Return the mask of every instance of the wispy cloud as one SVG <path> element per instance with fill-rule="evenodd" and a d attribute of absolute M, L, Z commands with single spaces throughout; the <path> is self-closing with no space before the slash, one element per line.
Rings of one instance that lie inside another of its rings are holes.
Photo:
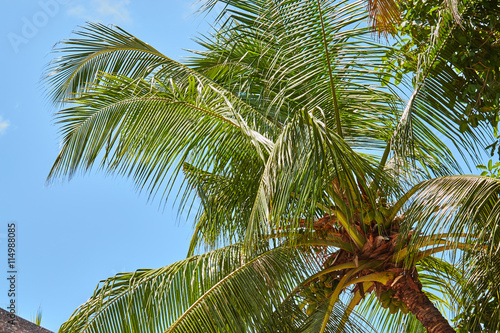
<path fill-rule="evenodd" d="M 92 3 L 96 8 L 99 14 L 108 17 L 110 17 L 118 21 L 126 23 L 130 23 L 131 21 L 130 14 L 127 8 L 131 0 L 92 0 Z"/>
<path fill-rule="evenodd" d="M 6 120 L 2 120 L 4 119 L 0 116 L 0 134 L 4 134 L 6 130 L 10 125 L 10 122 Z"/>
<path fill-rule="evenodd" d="M 67 13 L 68 15 L 82 18 L 86 18 L 87 13 L 87 9 L 82 5 L 76 5 L 72 7 L 70 7 L 67 11 Z"/>
<path fill-rule="evenodd" d="M 130 0 L 91 0 L 90 3 L 83 4 L 77 3 L 67 10 L 68 15 L 77 17 L 92 21 L 106 21 L 111 23 L 122 24 L 132 23 L 132 19 L 128 7 Z"/>

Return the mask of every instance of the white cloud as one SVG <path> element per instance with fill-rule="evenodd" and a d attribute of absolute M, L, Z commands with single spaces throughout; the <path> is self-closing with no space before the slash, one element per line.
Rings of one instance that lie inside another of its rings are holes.
<path fill-rule="evenodd" d="M 3 120 L 1 116 L 0 117 L 0 134 L 4 134 L 7 128 L 10 126 L 10 122 L 6 120 Z"/>
<path fill-rule="evenodd" d="M 118 0 L 120 1 L 112 0 L 92 0 L 92 3 L 96 8 L 99 14 L 107 17 L 111 17 L 112 19 L 126 23 L 130 23 L 131 21 L 130 15 L 128 9 L 126 8 L 129 4 L 131 0 Z"/>
<path fill-rule="evenodd" d="M 73 16 L 84 18 L 86 18 L 87 13 L 87 9 L 83 6 L 81 5 L 77 5 L 73 7 L 68 9 L 67 12 L 68 15 Z"/>
<path fill-rule="evenodd" d="M 90 21 L 106 21 L 106 23 L 123 24 L 132 22 L 131 16 L 128 7 L 130 0 L 91 0 L 90 3 L 86 3 L 86 5 L 81 4 L 77 4 L 67 10 L 67 15 L 78 17 Z"/>

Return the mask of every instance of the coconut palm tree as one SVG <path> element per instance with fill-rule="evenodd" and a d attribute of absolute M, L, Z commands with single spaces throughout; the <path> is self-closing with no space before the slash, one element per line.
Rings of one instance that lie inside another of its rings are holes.
<path fill-rule="evenodd" d="M 363 2 L 316 0 L 206 0 L 202 10 L 219 10 L 216 31 L 198 41 L 203 49 L 182 65 L 122 29 L 90 23 L 56 48 L 61 55 L 48 67 L 46 79 L 51 99 L 66 106 L 57 113 L 63 139 L 62 147 L 48 178 L 71 176 L 78 170 L 88 170 L 96 163 L 109 171 L 132 177 L 139 186 L 160 197 L 168 195 L 177 176 L 184 176 L 181 209 L 189 209 L 194 200 L 199 204 L 188 259 L 157 269 L 144 269 L 102 280 L 91 298 L 62 325 L 60 332 L 365 332 L 371 330 L 398 332 L 455 332 L 445 316 L 489 309 L 494 329 L 498 329 L 499 306 L 490 304 L 497 292 L 492 283 L 498 275 L 485 273 L 486 267 L 498 267 L 500 204 L 500 181 L 491 177 L 464 176 L 455 155 L 477 162 L 481 145 L 487 141 L 480 126 L 460 131 L 460 116 L 467 106 L 454 100 L 453 79 L 457 74 L 444 59 L 454 48 L 449 36 L 459 25 L 452 15 L 444 15 L 425 53 L 420 54 L 413 83 L 393 84 L 400 75 L 389 66 L 396 50 L 376 42 L 365 22 L 369 18 Z M 459 321 L 466 328 L 486 322 L 480 315 Z M 472 0 L 457 6 L 461 15 L 475 8 Z"/>

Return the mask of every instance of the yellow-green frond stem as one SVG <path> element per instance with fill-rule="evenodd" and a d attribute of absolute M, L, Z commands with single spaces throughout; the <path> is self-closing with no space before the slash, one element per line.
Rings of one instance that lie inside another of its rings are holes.
<path fill-rule="evenodd" d="M 363 296 L 358 288 L 353 296 L 349 304 L 345 310 L 345 313 L 341 321 L 340 326 L 337 331 L 342 333 L 345 324 L 353 310 L 360 302 L 363 299 L 364 295 Z M 373 284 L 372 282 L 364 282 L 363 285 L 363 289 L 366 290 L 370 288 Z"/>
<path fill-rule="evenodd" d="M 330 301 L 324 318 L 322 324 L 321 328 L 319 332 L 322 333 L 324 332 L 335 303 L 336 303 L 341 292 L 345 287 L 347 282 L 351 277 L 353 275 L 365 269 L 370 268 L 378 264 L 377 263 L 369 262 L 354 269 L 352 269 L 345 274 L 340 281 L 330 298 Z"/>

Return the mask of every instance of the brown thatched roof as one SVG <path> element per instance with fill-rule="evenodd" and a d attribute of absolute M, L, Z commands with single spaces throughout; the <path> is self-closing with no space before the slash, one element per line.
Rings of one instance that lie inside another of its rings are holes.
<path fill-rule="evenodd" d="M 10 313 L 4 309 L 0 308 L 0 333 L 52 333 L 52 332 L 20 317 L 16 316 L 12 317 Z"/>

